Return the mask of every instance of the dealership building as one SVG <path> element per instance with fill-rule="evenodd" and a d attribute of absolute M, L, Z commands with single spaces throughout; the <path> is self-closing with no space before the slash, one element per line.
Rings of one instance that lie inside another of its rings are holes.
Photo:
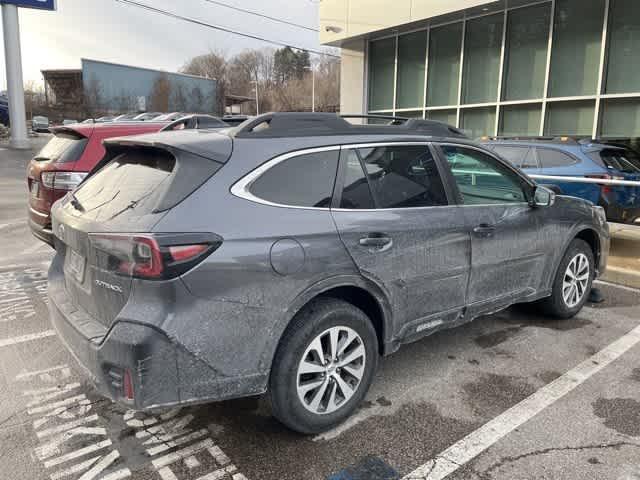
<path fill-rule="evenodd" d="M 479 0 L 323 0 L 320 4 L 320 39 L 323 44 L 341 47 L 341 111 L 345 113 L 371 113 L 440 120 L 464 129 L 470 136 L 551 136 L 568 135 L 619 138 L 640 137 L 640 0 L 505 0 L 490 2 Z"/>

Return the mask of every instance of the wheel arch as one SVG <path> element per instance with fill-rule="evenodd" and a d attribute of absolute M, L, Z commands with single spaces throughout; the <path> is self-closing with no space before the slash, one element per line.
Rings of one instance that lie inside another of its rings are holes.
<path fill-rule="evenodd" d="M 347 302 L 361 309 L 370 318 L 378 340 L 378 350 L 381 355 L 388 355 L 398 348 L 391 339 L 393 334 L 392 311 L 387 295 L 374 283 L 362 277 L 353 275 L 342 275 L 316 283 L 300 294 L 294 299 L 284 313 L 283 318 L 276 330 L 274 337 L 273 347 L 266 357 L 270 369 L 285 332 L 298 313 L 313 301 L 319 298 L 337 298 Z"/>
<path fill-rule="evenodd" d="M 595 229 L 589 226 L 581 225 L 574 230 L 572 235 L 569 235 L 567 240 L 562 247 L 561 253 L 553 269 L 553 275 L 551 278 L 551 285 L 557 276 L 559 266 L 571 243 L 576 239 L 580 239 L 586 242 L 591 248 L 594 258 L 594 266 L 597 272 L 601 253 L 601 244 L 599 236 Z"/>

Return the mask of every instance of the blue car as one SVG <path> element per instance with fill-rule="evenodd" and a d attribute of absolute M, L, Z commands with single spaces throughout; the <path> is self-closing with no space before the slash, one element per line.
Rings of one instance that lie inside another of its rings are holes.
<path fill-rule="evenodd" d="M 563 137 L 558 139 L 491 139 L 484 142 L 490 149 L 530 175 L 568 176 L 589 178 L 640 181 L 640 154 L 621 144 L 611 144 L 590 140 L 579 140 Z M 561 194 L 582 198 L 604 207 L 608 221 L 632 224 L 640 224 L 640 186 L 612 186 L 597 184 L 566 182 L 557 180 L 535 179 L 539 184 L 552 184 L 558 187 Z"/>
<path fill-rule="evenodd" d="M 10 122 L 9 119 L 9 112 L 8 101 L 6 97 L 4 97 L 0 96 L 0 123 L 8 127 Z"/>

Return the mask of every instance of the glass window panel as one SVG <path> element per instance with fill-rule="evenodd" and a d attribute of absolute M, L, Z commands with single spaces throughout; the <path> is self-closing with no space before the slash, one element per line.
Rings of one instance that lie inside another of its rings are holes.
<path fill-rule="evenodd" d="M 372 110 L 380 110 L 393 108 L 393 95 L 394 81 L 395 59 L 395 38 L 390 38 L 370 43 L 369 56 L 370 69 L 369 76 L 369 108 Z"/>
<path fill-rule="evenodd" d="M 427 96 L 427 103 L 429 106 L 458 105 L 458 87 L 460 63 L 460 56 L 462 37 L 462 22 L 432 29 L 430 33 L 429 48 L 429 62 Z"/>
<path fill-rule="evenodd" d="M 595 102 L 590 101 L 568 102 L 555 102 L 547 104 L 547 116 L 545 128 L 545 134 L 551 136 L 574 135 L 583 135 L 588 136 L 592 135 L 592 131 L 594 118 Z"/>
<path fill-rule="evenodd" d="M 501 107 L 501 120 L 500 124 L 499 135 L 504 136 L 516 136 L 521 135 L 530 136 L 534 136 L 538 135 L 540 129 L 541 113 L 541 104 L 527 104 L 525 105 L 514 105 Z"/>
<path fill-rule="evenodd" d="M 396 112 L 396 116 L 400 117 L 409 118 L 417 118 L 422 119 L 423 115 L 422 110 L 416 110 L 412 111 L 402 111 Z"/>
<path fill-rule="evenodd" d="M 602 108 L 601 137 L 627 138 L 640 137 L 640 99 L 636 99 L 609 100 L 603 101 Z"/>
<path fill-rule="evenodd" d="M 422 108 L 424 101 L 424 86 L 425 64 L 427 37 L 427 32 L 423 31 L 401 36 L 398 38 L 398 67 L 397 90 L 397 108 L 413 108 L 417 107 Z"/>
<path fill-rule="evenodd" d="M 477 103 L 492 102 L 497 100 L 497 95 L 504 15 L 499 14 L 468 21 L 466 26 L 463 80 L 463 103 Z"/>
<path fill-rule="evenodd" d="M 257 197 L 277 204 L 308 207 L 330 207 L 338 162 L 338 153 L 334 151 L 327 151 L 300 155 L 283 161 L 270 168 L 254 181 L 249 188 L 250 192 Z"/>
<path fill-rule="evenodd" d="M 623 93 L 640 92 L 640 2 L 636 0 L 613 0 L 611 5 L 609 30 L 610 30 L 608 66 L 606 93 Z"/>
<path fill-rule="evenodd" d="M 566 153 L 556 149 L 537 147 L 536 149 L 538 158 L 541 166 L 543 168 L 564 167 L 573 165 L 579 162 L 577 159 Z"/>
<path fill-rule="evenodd" d="M 543 4 L 528 8 L 516 9 L 509 12 L 506 45 L 504 87 L 504 98 L 508 100 L 519 100 L 535 98 L 542 98 L 544 94 L 544 82 L 545 78 L 550 16 L 551 8 L 549 4 Z"/>
<path fill-rule="evenodd" d="M 486 108 L 475 108 L 463 110 L 461 116 L 461 127 L 468 136 L 472 138 L 477 138 L 483 136 L 494 134 L 495 126 L 496 111 L 495 107 L 488 107 Z"/>
<path fill-rule="evenodd" d="M 455 180 L 465 205 L 477 205 L 511 203 L 517 203 L 527 201 L 521 186 L 522 181 L 517 175 L 502 165 L 495 159 L 479 151 L 461 147 L 445 146 L 442 149 L 450 166 Z"/>
<path fill-rule="evenodd" d="M 505 146 L 499 145 L 494 147 L 494 152 L 518 168 L 537 168 L 537 165 L 535 161 L 535 157 L 532 153 L 532 151 L 529 147 L 513 146 Z"/>
<path fill-rule="evenodd" d="M 389 146 L 357 150 L 364 163 L 370 185 L 378 208 L 403 208 L 447 205 L 447 199 L 442 181 L 434 159 L 429 149 L 425 146 Z"/>
<path fill-rule="evenodd" d="M 558 97 L 595 94 L 597 87 L 604 16 L 604 8 L 605 0 L 557 0 L 554 24 L 554 33 L 550 80 L 550 96 Z"/>
<path fill-rule="evenodd" d="M 427 118 L 433 120 L 442 122 L 450 125 L 455 127 L 457 122 L 457 111 L 454 109 L 448 109 L 446 110 L 437 110 L 427 111 Z"/>
<path fill-rule="evenodd" d="M 374 209 L 375 206 L 368 182 L 365 175 L 356 150 L 348 150 L 347 154 L 346 169 L 340 204 L 340 208 L 353 209 Z"/>

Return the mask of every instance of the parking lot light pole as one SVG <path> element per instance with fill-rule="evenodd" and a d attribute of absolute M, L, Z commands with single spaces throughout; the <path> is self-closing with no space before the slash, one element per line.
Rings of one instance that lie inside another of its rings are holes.
<path fill-rule="evenodd" d="M 10 147 L 18 149 L 29 149 L 30 145 L 27 134 L 25 106 L 20 41 L 18 7 L 15 5 L 2 3 L 2 16 L 4 39 L 6 70 L 9 110 L 11 132 Z"/>

